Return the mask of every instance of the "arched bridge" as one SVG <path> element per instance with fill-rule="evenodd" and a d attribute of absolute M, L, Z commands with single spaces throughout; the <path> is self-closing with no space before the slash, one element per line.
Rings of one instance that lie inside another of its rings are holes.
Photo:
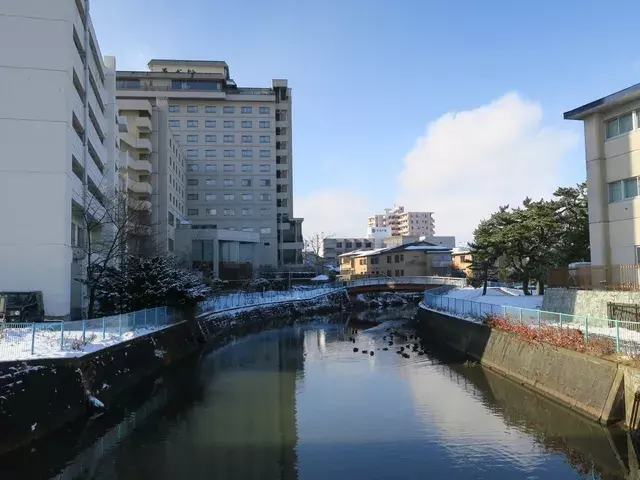
<path fill-rule="evenodd" d="M 368 277 L 339 277 L 339 284 L 342 284 L 350 294 L 384 292 L 394 292 L 398 291 L 411 292 L 422 292 L 425 290 L 449 285 L 456 288 L 466 287 L 467 283 L 466 278 L 440 277 L 436 276 L 412 277 L 366 276 Z"/>

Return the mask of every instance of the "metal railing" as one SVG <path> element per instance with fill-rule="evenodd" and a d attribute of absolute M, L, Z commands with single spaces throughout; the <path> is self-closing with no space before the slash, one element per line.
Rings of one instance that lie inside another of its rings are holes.
<path fill-rule="evenodd" d="M 217 296 L 199 303 L 197 310 L 198 316 L 210 313 L 215 313 L 242 308 L 277 303 L 311 300 L 325 296 L 333 292 L 344 290 L 344 285 L 331 284 L 305 290 L 270 291 L 258 292 L 241 292 Z"/>
<path fill-rule="evenodd" d="M 592 290 L 607 290 L 636 291 L 640 290 L 640 265 L 614 265 L 594 266 L 583 265 L 573 268 L 564 267 L 550 269 L 548 275 L 548 286 L 554 288 L 570 288 Z"/>
<path fill-rule="evenodd" d="M 500 305 L 456 298 L 444 295 L 445 291 L 434 292 L 432 289 L 424 292 L 424 305 L 428 308 L 438 311 L 448 312 L 460 316 L 478 320 L 489 315 L 494 315 L 505 319 L 513 323 L 523 324 L 533 327 L 549 326 L 559 328 L 570 328 L 580 330 L 583 334 L 586 343 L 590 338 L 599 337 L 611 338 L 615 341 L 616 351 L 634 355 L 640 354 L 640 322 L 623 321 L 614 319 L 603 319 L 580 315 L 573 315 L 562 313 Z"/>
<path fill-rule="evenodd" d="M 364 277 L 350 276 L 339 277 L 339 282 L 347 288 L 359 286 L 369 286 L 380 285 L 401 284 L 434 285 L 449 285 L 461 288 L 467 286 L 467 280 L 464 278 L 446 277 L 430 276 L 417 276 L 391 277 L 379 275 L 377 276 L 368 276 Z"/>
<path fill-rule="evenodd" d="M 150 309 L 99 318 L 76 321 L 39 323 L 0 323 L 0 360 L 22 359 L 34 356 L 60 356 L 60 352 L 67 352 L 72 356 L 73 351 L 80 354 L 89 350 L 93 351 L 154 330 L 181 321 L 181 317 L 168 307 L 159 307 Z"/>

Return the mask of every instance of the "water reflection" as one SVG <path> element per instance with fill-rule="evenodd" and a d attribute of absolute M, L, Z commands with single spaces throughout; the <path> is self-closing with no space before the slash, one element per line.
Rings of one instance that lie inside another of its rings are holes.
<path fill-rule="evenodd" d="M 382 340 L 385 330 L 365 331 L 321 320 L 320 324 L 255 335 L 168 373 L 161 382 L 152 382 L 131 404 L 99 417 L 80 428 L 51 437 L 33 452 L 25 450 L 0 459 L 0 478 L 189 479 L 391 479 L 411 477 L 471 479 L 557 479 L 576 478 L 637 479 L 637 458 L 626 434 L 616 430 L 604 428 L 478 366 L 466 367 L 459 355 L 429 347 L 427 355 L 402 358 Z M 353 334 L 359 351 L 354 354 Z"/>

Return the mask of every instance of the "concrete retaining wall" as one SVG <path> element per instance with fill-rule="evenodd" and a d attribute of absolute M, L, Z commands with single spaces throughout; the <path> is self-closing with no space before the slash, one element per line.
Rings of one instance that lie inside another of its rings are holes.
<path fill-rule="evenodd" d="M 186 357 L 199 354 L 203 349 L 212 350 L 243 336 L 264 330 L 289 325 L 306 315 L 323 314 L 348 308 L 348 297 L 342 292 L 328 296 L 324 301 L 300 302 L 259 307 L 225 315 L 213 315 L 182 323 L 78 358 L 37 359 L 21 362 L 0 362 L 0 454 L 42 437 L 68 423 L 86 416 L 92 409 L 89 397 L 95 397 L 108 408 L 116 398 L 145 378 L 157 373 L 164 367 Z"/>
<path fill-rule="evenodd" d="M 545 290 L 542 309 L 546 311 L 564 313 L 574 315 L 584 315 L 596 318 L 609 318 L 607 304 L 612 303 L 635 304 L 640 303 L 640 292 L 574 290 L 553 288 Z"/>
<path fill-rule="evenodd" d="M 484 365 L 595 420 L 606 424 L 624 420 L 624 371 L 614 362 L 544 344 L 526 342 L 508 333 L 493 330 L 485 326 L 421 308 L 417 316 L 418 329 L 425 338 L 446 344 L 478 360 Z"/>

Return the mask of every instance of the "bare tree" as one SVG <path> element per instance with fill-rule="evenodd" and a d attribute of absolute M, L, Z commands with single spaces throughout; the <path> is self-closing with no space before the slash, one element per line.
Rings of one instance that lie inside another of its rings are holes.
<path fill-rule="evenodd" d="M 103 191 L 95 189 L 87 193 L 84 209 L 80 212 L 83 234 L 74 250 L 74 258 L 82 260 L 82 278 L 77 279 L 87 287 L 86 295 L 88 299 L 87 318 L 93 318 L 96 308 L 96 288 L 107 269 L 117 267 L 130 255 L 150 256 L 158 253 L 159 241 L 164 240 L 156 235 L 157 231 L 151 217 L 151 201 L 138 198 L 129 192 L 111 188 Z"/>
<path fill-rule="evenodd" d="M 317 233 L 305 238 L 304 243 L 304 254 L 306 261 L 313 266 L 317 273 L 323 273 L 326 262 L 324 258 L 324 247 L 325 241 L 333 237 L 335 235 L 331 233 L 325 235 L 325 232 Z"/>

